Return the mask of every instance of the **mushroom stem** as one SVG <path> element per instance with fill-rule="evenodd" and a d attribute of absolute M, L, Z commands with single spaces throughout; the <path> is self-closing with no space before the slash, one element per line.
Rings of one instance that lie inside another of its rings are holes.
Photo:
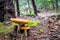
<path fill-rule="evenodd" d="M 27 30 L 26 29 L 24 30 L 25 36 L 27 36 Z"/>

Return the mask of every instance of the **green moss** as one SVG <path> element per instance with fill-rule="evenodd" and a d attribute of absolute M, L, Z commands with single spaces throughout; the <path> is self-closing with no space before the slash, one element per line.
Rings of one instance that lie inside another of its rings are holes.
<path fill-rule="evenodd" d="M 39 25 L 40 24 L 42 24 L 40 22 L 36 21 L 29 20 L 31 21 L 27 24 L 31 27 L 35 27 Z"/>
<path fill-rule="evenodd" d="M 12 25 L 6 26 L 3 25 L 3 23 L 0 23 L 0 34 L 5 35 L 6 35 L 10 32 L 13 31 L 13 30 L 15 23 L 12 23 Z"/>
<path fill-rule="evenodd" d="M 0 34 L 5 35 L 6 35 L 12 31 L 13 31 L 14 27 L 14 25 L 18 25 L 19 24 L 13 23 L 12 24 L 8 26 L 4 26 L 3 23 L 0 22 Z M 30 27 L 35 27 L 39 25 L 41 23 L 39 22 L 30 20 L 28 24 Z"/>

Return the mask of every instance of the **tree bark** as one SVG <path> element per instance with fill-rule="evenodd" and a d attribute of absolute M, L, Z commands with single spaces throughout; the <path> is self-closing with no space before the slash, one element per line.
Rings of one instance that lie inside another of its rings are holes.
<path fill-rule="evenodd" d="M 5 12 L 4 7 L 4 2 L 5 4 L 4 0 L 0 0 L 0 22 L 3 22 L 4 20 L 4 16 Z"/>
<path fill-rule="evenodd" d="M 5 7 L 6 13 L 11 15 L 12 17 L 16 17 L 15 14 L 15 10 L 13 2 L 13 0 L 5 0 Z"/>
<path fill-rule="evenodd" d="M 17 15 L 19 18 L 20 15 L 19 4 L 18 0 L 16 0 L 16 4 L 17 10 Z"/>
<path fill-rule="evenodd" d="M 34 10 L 34 12 L 37 16 L 37 8 L 35 4 L 35 1 L 33 0 L 31 0 Z"/>
<path fill-rule="evenodd" d="M 15 17 L 15 9 L 13 4 L 13 0 L 0 0 L 0 22 L 4 22 L 5 18 L 6 13 L 7 14 L 12 15 L 10 16 Z M 7 16 L 8 16 L 9 15 L 7 15 Z"/>

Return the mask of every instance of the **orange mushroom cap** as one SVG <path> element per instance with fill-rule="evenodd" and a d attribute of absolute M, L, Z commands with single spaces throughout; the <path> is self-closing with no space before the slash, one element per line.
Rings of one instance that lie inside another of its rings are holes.
<path fill-rule="evenodd" d="M 10 20 L 16 23 L 21 24 L 21 23 L 24 24 L 28 24 L 29 22 L 29 20 L 20 18 L 10 18 Z"/>

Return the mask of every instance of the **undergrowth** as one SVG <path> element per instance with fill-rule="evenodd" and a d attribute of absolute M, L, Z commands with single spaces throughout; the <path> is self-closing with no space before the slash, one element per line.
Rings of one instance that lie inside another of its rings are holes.
<path fill-rule="evenodd" d="M 32 14 L 28 13 L 26 14 L 21 14 L 24 16 L 33 16 L 33 17 L 37 15 L 34 13 L 30 13 Z"/>
<path fill-rule="evenodd" d="M 41 22 L 32 20 L 30 20 L 28 24 L 28 26 L 33 27 L 37 27 L 40 23 L 41 25 Z"/>
<path fill-rule="evenodd" d="M 18 25 L 17 24 L 12 22 L 12 24 L 8 26 L 4 26 L 3 23 L 0 22 L 0 34 L 5 35 L 6 35 L 12 31 L 13 31 L 14 27 L 14 25 Z M 39 22 L 30 20 L 28 24 L 28 26 L 33 27 L 35 27 L 39 25 L 41 23 Z"/>
<path fill-rule="evenodd" d="M 4 24 L 0 22 L 0 34 L 5 35 L 6 35 L 10 32 L 13 31 L 13 30 L 15 23 L 12 23 L 12 25 L 6 26 L 2 25 Z"/>

